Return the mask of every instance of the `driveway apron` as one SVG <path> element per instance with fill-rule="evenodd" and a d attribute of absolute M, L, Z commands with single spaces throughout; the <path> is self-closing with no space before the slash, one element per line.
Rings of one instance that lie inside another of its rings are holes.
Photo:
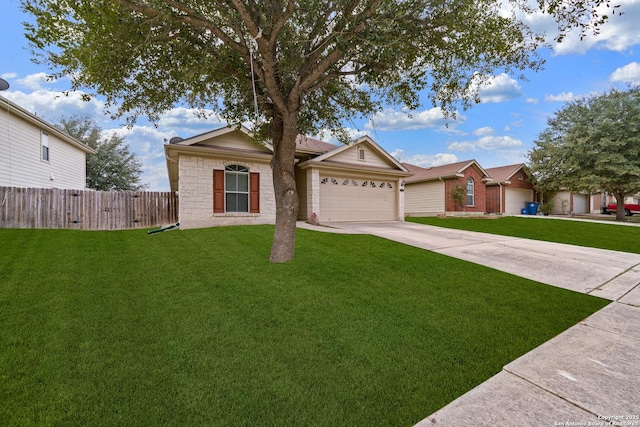
<path fill-rule="evenodd" d="M 547 284 L 612 300 L 608 306 L 528 353 L 505 366 L 501 372 L 418 423 L 416 427 L 473 425 L 482 426 L 530 426 L 609 425 L 640 426 L 640 255 L 518 238 L 456 230 L 404 222 L 380 222 L 376 223 L 332 223 L 327 225 L 346 233 L 369 234 L 478 264 Z"/>

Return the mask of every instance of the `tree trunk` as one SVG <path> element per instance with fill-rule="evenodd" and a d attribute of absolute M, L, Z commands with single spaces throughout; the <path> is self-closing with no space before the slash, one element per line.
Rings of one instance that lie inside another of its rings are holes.
<path fill-rule="evenodd" d="M 624 193 L 620 192 L 614 192 L 614 196 L 616 197 L 616 221 L 625 221 L 624 199 L 625 195 Z"/>
<path fill-rule="evenodd" d="M 273 175 L 273 183 L 276 205 L 276 216 L 274 237 L 270 257 L 271 263 L 284 263 L 293 259 L 295 252 L 295 246 L 296 224 L 298 213 L 299 202 L 295 178 L 295 153 L 297 133 L 297 120 L 293 117 L 286 116 L 276 119 L 273 124 L 272 140 L 274 151 L 271 163 Z"/>

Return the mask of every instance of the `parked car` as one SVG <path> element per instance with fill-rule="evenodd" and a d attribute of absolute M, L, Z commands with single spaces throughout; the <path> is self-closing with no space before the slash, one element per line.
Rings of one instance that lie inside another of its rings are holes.
<path fill-rule="evenodd" d="M 640 204 L 624 204 L 625 216 L 631 216 L 635 213 L 640 214 Z M 606 214 L 610 214 L 617 211 L 617 204 L 608 204 L 607 206 L 603 208 L 603 213 Z"/>

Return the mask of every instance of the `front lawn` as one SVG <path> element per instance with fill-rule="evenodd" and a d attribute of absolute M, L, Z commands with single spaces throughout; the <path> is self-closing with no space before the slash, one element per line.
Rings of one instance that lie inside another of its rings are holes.
<path fill-rule="evenodd" d="M 144 231 L 0 230 L 0 425 L 147 426 L 410 426 L 501 370 L 504 365 L 544 342 L 606 305 L 608 301 L 548 286 L 447 257 L 370 236 L 333 235 L 299 229 L 295 261 L 277 266 L 268 262 L 273 226 L 255 226 L 172 231 L 148 236 Z"/>
<path fill-rule="evenodd" d="M 539 217 L 526 218 L 510 216 L 501 217 L 496 219 L 490 219 L 483 217 L 428 217 L 406 218 L 406 221 L 442 227 L 538 240 L 635 253 L 640 253 L 640 226 L 628 226 L 612 224 L 605 222 L 600 223 L 554 219 Z"/>

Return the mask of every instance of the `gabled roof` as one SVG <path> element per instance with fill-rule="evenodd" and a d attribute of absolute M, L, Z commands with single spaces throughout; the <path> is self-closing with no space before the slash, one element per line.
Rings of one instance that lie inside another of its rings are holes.
<path fill-rule="evenodd" d="M 486 169 L 487 173 L 491 176 L 492 180 L 488 185 L 495 185 L 499 184 L 510 183 L 511 178 L 517 173 L 522 170 L 528 176 L 528 171 L 526 166 L 523 162 L 518 164 L 516 164 Z"/>
<path fill-rule="evenodd" d="M 58 138 L 88 154 L 94 154 L 97 152 L 87 145 L 65 133 L 55 127 L 47 122 L 16 104 L 1 96 L 0 97 L 0 106 L 3 110 L 8 111 L 12 114 L 19 117 L 35 126 L 52 134 Z"/>
<path fill-rule="evenodd" d="M 407 176 L 411 173 L 400 163 L 370 138 L 365 136 L 349 144 L 338 146 L 307 136 L 299 135 L 296 140 L 296 155 L 301 163 L 300 167 L 308 167 L 313 166 L 338 169 L 364 170 L 386 175 Z M 170 142 L 164 146 L 170 185 L 173 192 L 177 190 L 178 176 L 178 156 L 182 154 L 198 156 L 228 156 L 235 157 L 240 156 L 257 161 L 265 162 L 270 160 L 273 153 L 273 145 L 269 142 L 255 143 L 252 132 L 247 128 L 240 125 L 223 127 L 185 139 L 177 138 L 172 138 Z M 333 157 L 360 144 L 366 144 L 381 159 L 379 166 L 365 163 L 351 163 L 333 159 Z M 247 138 L 219 138 L 235 132 Z"/>
<path fill-rule="evenodd" d="M 170 143 L 171 145 L 186 146 L 196 145 L 205 141 L 219 137 L 229 133 L 238 132 L 242 133 L 251 138 L 253 138 L 251 131 L 243 125 L 236 126 L 225 126 L 190 137 L 186 138 L 182 138 L 178 137 L 172 138 Z"/>
<path fill-rule="evenodd" d="M 463 161 L 436 167 L 423 168 L 418 166 L 405 163 L 402 164 L 414 174 L 406 179 L 406 183 L 411 183 L 435 180 L 458 178 L 464 176 L 464 170 L 473 166 L 477 168 L 483 176 L 483 180 L 486 181 L 491 179 L 489 174 L 480 166 L 476 160 L 472 159 L 472 160 Z"/>
<path fill-rule="evenodd" d="M 401 163 L 388 153 L 371 138 L 368 136 L 363 136 L 352 142 L 341 146 L 333 146 L 334 149 L 300 164 L 301 168 L 323 164 L 332 164 L 336 166 L 340 165 L 352 167 L 357 167 L 357 166 L 350 163 L 347 163 L 336 161 L 333 158 L 344 152 L 360 145 L 366 145 L 371 149 L 389 165 L 389 169 L 402 173 L 403 175 L 407 175 L 411 172 Z M 368 169 L 375 168 L 375 167 L 370 166 L 360 167 Z"/>
<path fill-rule="evenodd" d="M 332 144 L 316 139 L 306 136 L 302 135 L 298 135 L 296 142 L 296 153 L 322 154 L 337 149 L 339 146 Z"/>
<path fill-rule="evenodd" d="M 254 142 L 254 136 L 252 131 L 243 125 L 233 126 L 226 126 L 184 139 L 176 137 L 176 141 L 170 144 L 178 146 L 190 146 L 199 145 L 207 141 L 212 140 L 231 133 L 237 132 L 243 134 Z M 338 148 L 338 146 L 303 135 L 298 135 L 296 142 L 296 154 L 313 154 L 318 155 Z M 257 148 L 261 148 L 273 154 L 273 146 L 271 142 L 265 142 L 262 144 L 255 144 Z"/>

